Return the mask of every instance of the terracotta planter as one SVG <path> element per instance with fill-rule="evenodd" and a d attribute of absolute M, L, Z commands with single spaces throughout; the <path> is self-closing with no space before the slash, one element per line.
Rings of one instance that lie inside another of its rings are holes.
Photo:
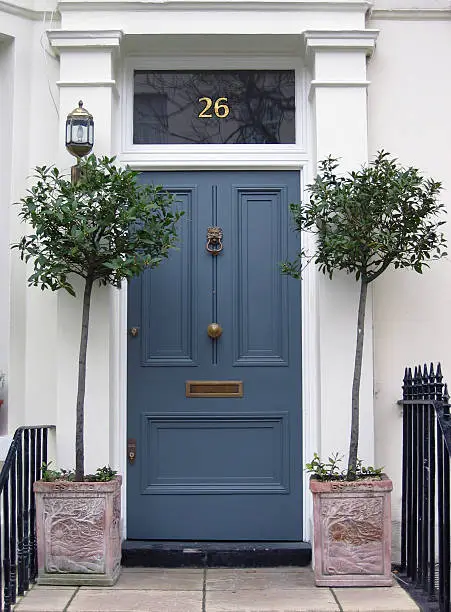
<path fill-rule="evenodd" d="M 391 570 L 391 499 L 392 481 L 384 475 L 382 480 L 367 480 L 351 482 L 321 482 L 312 477 L 310 481 L 310 489 L 313 495 L 314 523 L 314 547 L 315 581 L 317 586 L 388 586 L 392 585 Z"/>
<path fill-rule="evenodd" d="M 119 476 L 109 482 L 69 482 L 65 481 L 49 482 L 38 481 L 33 485 L 36 496 L 36 519 L 38 554 L 38 583 L 48 585 L 114 585 L 120 573 L 121 551 L 120 523 L 121 503 L 121 485 L 123 479 Z"/>

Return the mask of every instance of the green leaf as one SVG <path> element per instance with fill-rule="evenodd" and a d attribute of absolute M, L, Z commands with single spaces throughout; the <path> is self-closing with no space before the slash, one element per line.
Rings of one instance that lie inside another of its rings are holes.
<path fill-rule="evenodd" d="M 20 259 L 33 261 L 34 272 L 29 279 L 30 284 L 53 290 L 64 289 L 74 296 L 74 288 L 66 279 L 73 273 L 84 278 L 91 275 L 102 284 L 120 284 L 121 279 L 137 276 L 148 266 L 154 267 L 160 264 L 177 242 L 177 224 L 183 214 L 173 202 L 173 198 L 160 187 L 142 186 L 137 181 L 138 172 L 116 167 L 113 158 L 91 156 L 81 162 L 81 180 L 74 186 L 57 168 L 44 166 L 35 168 L 35 182 L 28 194 L 19 202 L 21 219 L 31 227 L 31 232 L 11 247 L 19 251 Z"/>

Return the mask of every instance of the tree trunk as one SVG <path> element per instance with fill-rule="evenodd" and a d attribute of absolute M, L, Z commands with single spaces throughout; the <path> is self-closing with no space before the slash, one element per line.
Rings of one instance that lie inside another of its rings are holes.
<path fill-rule="evenodd" d="M 352 401 L 351 408 L 352 412 L 351 423 L 351 430 L 348 463 L 347 480 L 354 480 L 355 478 L 358 453 L 359 433 L 360 390 L 363 350 L 366 302 L 368 286 L 368 282 L 362 277 L 361 282 L 359 302 L 357 326 L 357 334 L 355 358 L 352 392 Z"/>
<path fill-rule="evenodd" d="M 83 481 L 84 477 L 84 407 L 85 393 L 87 348 L 89 327 L 90 307 L 91 296 L 93 284 L 93 279 L 88 276 L 85 282 L 83 305 L 81 334 L 79 356 L 78 384 L 77 395 L 76 418 L 76 429 L 75 452 L 76 458 L 75 481 Z"/>

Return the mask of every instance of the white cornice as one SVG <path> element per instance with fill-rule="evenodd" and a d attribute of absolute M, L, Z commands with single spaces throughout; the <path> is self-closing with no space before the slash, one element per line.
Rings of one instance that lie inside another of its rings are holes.
<path fill-rule="evenodd" d="M 8 2 L 4 0 L 0 0 L 0 13 L 4 13 L 23 18 L 29 20 L 38 21 L 42 21 L 44 17 L 46 12 L 49 13 L 49 11 L 35 10 Z M 59 17 L 59 13 L 54 13 L 58 14 Z"/>
<path fill-rule="evenodd" d="M 66 87 L 107 87 L 116 88 L 116 80 L 106 80 L 100 81 L 56 81 L 57 86 L 61 88 Z"/>
<path fill-rule="evenodd" d="M 412 20 L 419 21 L 442 20 L 447 20 L 451 19 L 451 8 L 447 9 L 375 9 L 370 12 L 370 19 L 377 20 Z"/>
<path fill-rule="evenodd" d="M 316 89 L 325 88 L 362 88 L 366 89 L 370 85 L 370 81 L 363 80 L 349 81 L 337 81 L 315 80 L 310 81 L 310 87 L 308 95 L 310 101 L 313 97 Z"/>
<path fill-rule="evenodd" d="M 365 88 L 370 85 L 370 81 L 365 80 L 357 81 L 336 81 L 316 80 L 312 80 L 310 84 L 310 88 L 316 88 L 320 87 L 327 88 L 361 88 L 361 87 Z"/>
<path fill-rule="evenodd" d="M 51 45 L 58 51 L 64 48 L 119 48 L 123 34 L 121 30 L 88 30 L 84 31 L 70 30 L 49 30 L 47 33 Z"/>
<path fill-rule="evenodd" d="M 247 11 L 251 10 L 302 11 L 310 10 L 319 11 L 360 11 L 364 13 L 371 9 L 373 4 L 371 0 L 229 0 L 223 3 L 216 0 L 116 0 L 109 1 L 103 0 L 86 0 L 82 1 L 66 0 L 61 0 L 58 5 L 60 11 L 114 11 L 118 12 L 129 11 L 150 11 L 154 10 L 163 11 L 194 11 L 198 10 L 205 11 Z"/>
<path fill-rule="evenodd" d="M 365 51 L 367 55 L 371 55 L 375 47 L 376 41 L 379 31 L 374 29 L 367 29 L 363 30 L 324 30 L 306 31 L 303 35 L 305 47 L 307 53 L 322 50 L 330 50 L 334 49 L 349 50 L 360 50 Z"/>

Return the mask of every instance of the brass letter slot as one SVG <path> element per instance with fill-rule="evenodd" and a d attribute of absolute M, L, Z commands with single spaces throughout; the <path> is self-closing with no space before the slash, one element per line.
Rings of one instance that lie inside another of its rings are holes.
<path fill-rule="evenodd" d="M 186 397 L 220 397 L 239 398 L 243 397 L 243 381 L 186 381 Z"/>

